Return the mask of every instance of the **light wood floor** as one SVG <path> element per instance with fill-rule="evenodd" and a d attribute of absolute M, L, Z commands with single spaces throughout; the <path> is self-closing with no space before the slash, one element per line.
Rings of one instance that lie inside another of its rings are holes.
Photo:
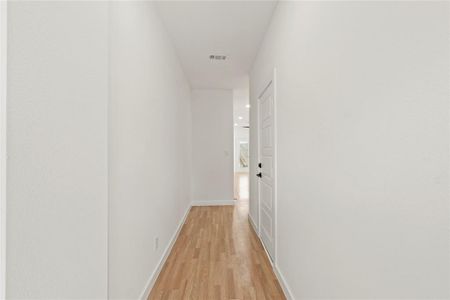
<path fill-rule="evenodd" d="M 247 220 L 248 202 L 241 203 L 235 206 L 223 206 L 193 207 L 190 212 L 177 240 L 158 278 L 148 299 L 259 299 L 286 299 L 274 274 L 271 266 L 260 242 Z"/>
<path fill-rule="evenodd" d="M 248 201 L 249 197 L 249 173 L 247 172 L 235 172 L 234 175 L 234 199 L 237 200 L 244 200 Z"/>

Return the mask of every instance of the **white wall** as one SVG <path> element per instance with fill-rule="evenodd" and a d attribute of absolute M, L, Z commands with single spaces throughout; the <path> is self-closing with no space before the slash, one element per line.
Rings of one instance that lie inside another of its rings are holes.
<path fill-rule="evenodd" d="M 109 290 L 111 298 L 134 299 L 138 298 L 156 267 L 178 226 L 190 203 L 190 161 L 191 157 L 190 132 L 190 87 L 183 73 L 173 48 L 151 2 L 135 1 L 131 2 L 112 2 L 111 7 L 111 82 L 109 174 L 110 178 L 110 225 Z M 154 252 L 154 240 L 159 236 L 159 249 Z"/>
<path fill-rule="evenodd" d="M 7 2 L 5 1 L 0 2 L 0 298 L 5 298 L 6 296 L 5 292 L 6 276 L 5 277 L 6 269 L 6 200 L 6 162 L 7 158 L 6 147 L 6 112 L 7 108 L 6 103 L 7 89 L 6 91 L 7 83 L 7 6 Z"/>
<path fill-rule="evenodd" d="M 10 2 L 8 14 L 8 151 L 7 286 L 7 298 L 76 298 L 105 299 L 108 293 L 108 209 L 109 213 L 109 297 L 134 299 L 141 295 L 190 203 L 190 88 L 163 27 L 150 2 Z M 154 251 L 154 240 L 159 236 L 159 249 Z"/>
<path fill-rule="evenodd" d="M 280 2 L 251 73 L 251 104 L 252 154 L 256 158 L 256 99 L 265 78 L 273 67 L 277 67 L 278 151 L 278 266 L 296 299 L 379 299 L 384 298 L 433 299 L 450 297 L 449 276 L 449 102 L 448 75 L 449 67 L 449 3 L 438 2 Z M 255 167 L 257 162 L 253 160 L 251 167 L 251 214 L 257 221 Z"/>
<path fill-rule="evenodd" d="M 248 125 L 249 123 L 249 109 L 250 108 L 246 107 L 249 103 L 249 86 L 248 88 L 249 81 L 246 88 L 236 89 L 233 90 L 233 106 L 234 122 L 239 124 L 240 125 Z M 239 117 L 243 117 L 240 120 Z"/>
<path fill-rule="evenodd" d="M 228 90 L 212 89 L 208 90 L 197 89 L 192 91 L 192 149 L 193 153 L 192 168 L 192 197 L 193 201 L 233 200 L 233 95 L 232 90 Z"/>
<path fill-rule="evenodd" d="M 107 294 L 107 120 L 108 80 L 107 3 L 67 2 L 10 2 L 8 4 L 8 75 L 7 84 L 8 94 L 7 111 L 8 115 L 7 134 L 8 141 L 7 186 L 7 262 L 6 296 L 10 299 L 25 298 L 32 299 L 105 298 Z"/>

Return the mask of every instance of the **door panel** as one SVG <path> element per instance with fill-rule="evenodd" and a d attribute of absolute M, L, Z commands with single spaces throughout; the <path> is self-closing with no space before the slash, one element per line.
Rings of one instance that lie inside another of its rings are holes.
<path fill-rule="evenodd" d="M 264 182 L 265 181 L 261 181 L 261 205 L 265 207 L 267 211 L 268 210 L 271 210 L 273 206 L 272 193 L 272 187 Z"/>
<path fill-rule="evenodd" d="M 261 130 L 261 138 L 262 148 L 262 152 L 267 155 L 271 155 L 272 153 L 272 145 L 273 141 L 272 134 L 272 128 L 269 124 L 269 126 L 263 127 Z"/>
<path fill-rule="evenodd" d="M 262 166 L 261 171 L 263 176 L 261 179 L 265 181 L 272 180 L 274 175 L 273 172 L 273 158 L 270 156 L 264 156 L 262 157 L 261 158 L 261 164 Z"/>
<path fill-rule="evenodd" d="M 275 193 L 274 142 L 274 98 L 273 85 L 271 81 L 258 101 L 259 113 L 259 121 L 258 125 L 259 131 L 259 139 L 258 143 L 260 168 L 261 177 L 259 179 L 259 188 L 260 232 L 263 243 L 272 260 L 274 259 L 275 251 L 275 205 L 274 201 L 275 197 Z"/>
<path fill-rule="evenodd" d="M 265 210 L 263 210 L 262 213 L 262 217 L 261 221 L 262 225 L 262 233 L 264 233 L 264 237 L 267 238 L 263 240 L 264 244 L 265 245 L 267 250 L 270 250 L 267 248 L 266 239 L 268 239 L 270 240 L 272 236 L 272 220 L 270 214 L 269 216 Z"/>

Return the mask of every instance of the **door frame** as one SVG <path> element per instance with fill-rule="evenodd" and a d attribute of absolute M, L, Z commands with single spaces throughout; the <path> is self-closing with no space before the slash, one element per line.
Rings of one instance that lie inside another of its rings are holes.
<path fill-rule="evenodd" d="M 261 137 L 260 128 L 260 100 L 263 95 L 270 85 L 272 85 L 273 95 L 273 146 L 274 180 L 273 184 L 274 192 L 273 202 L 274 220 L 273 228 L 274 232 L 274 252 L 273 257 L 270 256 L 261 238 L 261 206 L 260 183 L 260 179 L 257 180 L 257 188 L 258 220 L 258 231 L 257 233 L 265 250 L 271 264 L 275 267 L 277 260 L 278 246 L 277 239 L 278 235 L 277 232 L 278 228 L 277 205 L 277 137 L 277 97 L 276 72 L 276 68 L 273 68 L 269 74 L 265 78 L 258 90 L 257 105 L 257 160 L 259 163 L 261 160 L 261 156 L 260 141 Z"/>

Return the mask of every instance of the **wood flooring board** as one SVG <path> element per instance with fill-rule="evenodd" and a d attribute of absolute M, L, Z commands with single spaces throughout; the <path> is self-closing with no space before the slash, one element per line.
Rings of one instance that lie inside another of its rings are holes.
<path fill-rule="evenodd" d="M 243 300 L 286 299 L 274 273 L 261 243 L 248 221 L 248 203 L 242 202 L 234 206 L 200 206 L 192 208 L 167 260 L 149 296 L 148 300 L 163 299 L 193 299 L 200 300 L 219 299 L 239 299 Z"/>

